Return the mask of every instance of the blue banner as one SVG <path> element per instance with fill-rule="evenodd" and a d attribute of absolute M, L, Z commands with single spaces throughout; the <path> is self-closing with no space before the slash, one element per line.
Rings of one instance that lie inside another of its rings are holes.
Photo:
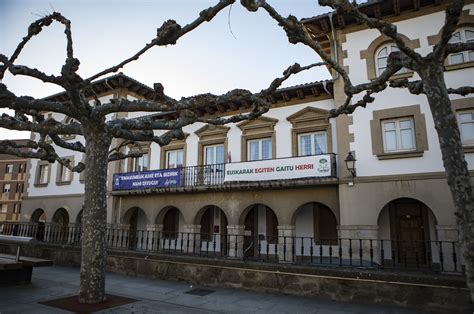
<path fill-rule="evenodd" d="M 134 172 L 118 174 L 114 174 L 113 181 L 113 190 L 134 190 L 147 189 L 171 187 L 175 187 L 180 186 L 181 182 L 181 169 L 162 169 L 164 170 L 159 170 L 139 172 Z"/>

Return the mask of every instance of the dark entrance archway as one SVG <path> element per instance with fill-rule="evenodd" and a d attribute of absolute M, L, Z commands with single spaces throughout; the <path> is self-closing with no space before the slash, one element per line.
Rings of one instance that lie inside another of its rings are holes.
<path fill-rule="evenodd" d="M 278 222 L 277 218 L 271 207 L 261 204 L 250 205 L 243 213 L 244 217 L 244 257 L 256 257 L 261 254 L 270 255 L 275 253 L 275 249 L 274 245 L 277 245 L 278 241 L 278 228 L 277 230 Z M 273 248 L 269 248 L 271 244 Z"/>
<path fill-rule="evenodd" d="M 62 243 L 67 242 L 69 233 L 69 215 L 66 209 L 62 208 L 57 209 L 52 218 L 52 222 L 50 230 L 50 240 L 53 242 L 58 242 Z"/>
<path fill-rule="evenodd" d="M 195 219 L 195 223 L 200 225 L 200 239 L 202 242 L 201 250 L 208 254 L 223 255 L 227 255 L 228 242 L 227 235 L 227 229 L 228 221 L 224 212 L 219 206 L 209 205 L 202 208 L 197 214 Z"/>
<path fill-rule="evenodd" d="M 390 235 L 392 247 L 392 253 L 395 253 L 396 263 L 402 264 L 419 265 L 424 265 L 431 262 L 430 228 L 435 227 L 430 225 L 430 220 L 434 221 L 434 216 L 426 205 L 417 200 L 409 198 L 399 198 L 388 203 L 384 209 L 388 210 L 390 226 Z M 432 219 L 429 218 L 432 215 Z"/>
<path fill-rule="evenodd" d="M 38 240 L 43 241 L 45 236 L 45 229 L 46 215 L 43 209 L 39 208 L 37 208 L 33 213 L 30 220 L 31 222 L 36 224 L 31 231 L 31 236 L 37 239 Z"/>
<path fill-rule="evenodd" d="M 129 249 L 134 250 L 143 248 L 146 243 L 144 245 L 144 235 L 146 227 L 146 222 L 147 220 L 145 212 L 139 207 L 133 207 L 128 209 L 124 216 L 123 221 L 124 223 L 129 225 L 128 236 L 128 241 L 127 245 Z"/>

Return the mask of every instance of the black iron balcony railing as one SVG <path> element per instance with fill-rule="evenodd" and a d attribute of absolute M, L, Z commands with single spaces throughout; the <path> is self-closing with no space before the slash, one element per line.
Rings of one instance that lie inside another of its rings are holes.
<path fill-rule="evenodd" d="M 245 162 L 228 163 L 182 167 L 174 169 L 165 169 L 139 172 L 119 173 L 114 175 L 114 179 L 113 190 L 156 189 L 174 187 L 183 187 L 214 186 L 242 182 L 266 182 L 274 180 L 297 179 L 309 179 L 318 180 L 326 178 L 337 178 L 336 154 L 330 153 L 330 154 L 283 158 Z M 252 173 L 251 177 L 244 174 Z M 242 174 L 241 178 L 235 174 Z"/>
<path fill-rule="evenodd" d="M 251 237 L 243 235 L 213 234 L 140 230 L 133 230 L 115 227 L 111 225 L 107 228 L 107 244 L 110 249 L 117 249 L 148 252 L 158 254 L 171 254 L 188 255 L 217 258 L 225 258 L 251 260 L 258 262 L 272 262 L 311 265 L 365 268 L 384 270 L 401 270 L 461 274 L 465 272 L 460 251 L 460 243 L 452 241 L 411 241 L 375 239 L 330 238 L 296 237 L 278 236 Z M 80 246 L 81 240 L 81 226 L 71 225 L 20 223 L 0 223 L 0 234 L 32 237 L 44 243 L 76 246 Z"/>

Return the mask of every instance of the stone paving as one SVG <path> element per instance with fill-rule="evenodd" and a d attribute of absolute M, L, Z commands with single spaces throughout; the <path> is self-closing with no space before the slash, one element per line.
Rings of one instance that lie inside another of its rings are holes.
<path fill-rule="evenodd" d="M 106 280 L 106 289 L 108 293 L 134 298 L 140 301 L 118 307 L 101 311 L 100 313 L 273 313 L 322 313 L 335 314 L 364 313 L 421 313 L 418 311 L 390 306 L 355 304 L 321 300 L 292 296 L 250 292 L 237 289 L 194 286 L 187 283 L 127 276 L 109 273 Z M 74 268 L 53 266 L 33 269 L 32 284 L 0 287 L 0 313 L 69 313 L 58 309 L 36 303 L 38 302 L 77 294 L 79 285 L 79 268 Z M 213 292 L 203 296 L 189 294 L 185 293 L 197 288 L 213 290 Z"/>

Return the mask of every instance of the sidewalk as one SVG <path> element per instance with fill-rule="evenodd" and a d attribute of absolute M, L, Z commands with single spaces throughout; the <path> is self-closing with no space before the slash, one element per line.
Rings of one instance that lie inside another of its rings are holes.
<path fill-rule="evenodd" d="M 195 286 L 181 282 L 132 277 L 109 273 L 106 280 L 107 284 L 106 288 L 108 293 L 129 297 L 140 301 L 103 311 L 99 313 L 273 313 L 328 313 L 332 314 L 365 313 L 420 313 L 418 311 L 389 306 L 352 304 L 318 300 L 300 297 L 291 296 L 249 292 L 236 289 Z M 0 287 L 0 313 L 68 313 L 68 312 L 40 304 L 36 302 L 77 294 L 79 285 L 79 269 L 55 266 L 34 269 L 31 285 L 21 285 L 5 287 Z M 209 294 L 202 296 L 184 293 L 197 288 L 212 290 Z"/>

